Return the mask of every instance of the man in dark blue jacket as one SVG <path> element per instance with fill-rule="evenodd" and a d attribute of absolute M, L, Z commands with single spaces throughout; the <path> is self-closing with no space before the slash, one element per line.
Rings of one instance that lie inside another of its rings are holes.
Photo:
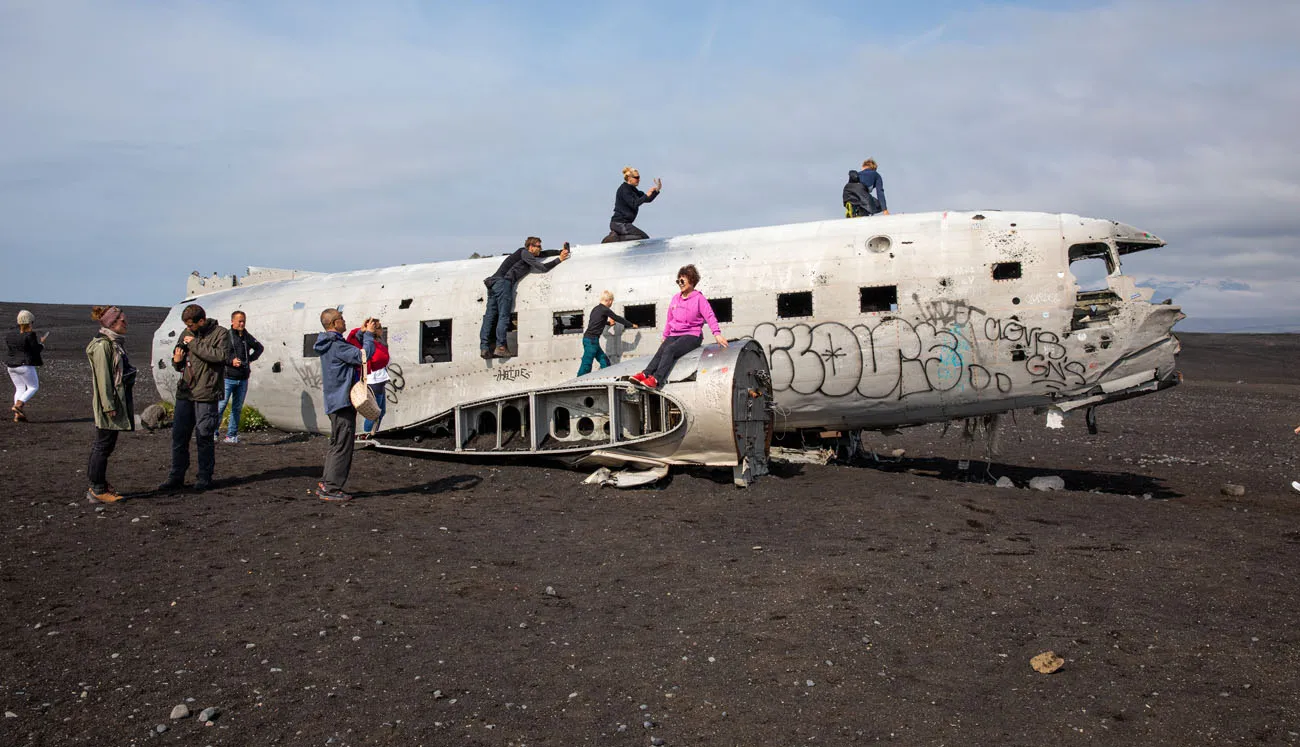
<path fill-rule="evenodd" d="M 226 403 L 230 402 L 230 415 L 228 420 L 227 433 L 224 442 L 228 444 L 239 444 L 238 433 L 239 423 L 249 383 L 250 364 L 258 359 L 264 351 L 264 346 L 246 330 L 246 314 L 242 311 L 235 311 L 231 316 L 229 332 L 230 349 L 226 361 L 224 372 L 224 394 L 218 404 L 218 419 L 224 411 Z"/>
<path fill-rule="evenodd" d="M 330 307 L 321 312 L 320 318 L 324 331 L 319 334 L 313 348 L 320 356 L 322 385 L 325 408 L 331 422 L 331 435 L 330 448 L 327 453 L 322 480 L 318 485 L 317 497 L 327 501 L 348 501 L 353 497 L 343 491 L 350 472 L 355 438 L 357 413 L 349 395 L 351 387 L 358 379 L 358 368 L 374 353 L 374 335 L 369 322 L 362 330 L 361 337 L 363 348 L 359 349 L 347 342 L 344 334 L 347 328 L 342 312 Z"/>

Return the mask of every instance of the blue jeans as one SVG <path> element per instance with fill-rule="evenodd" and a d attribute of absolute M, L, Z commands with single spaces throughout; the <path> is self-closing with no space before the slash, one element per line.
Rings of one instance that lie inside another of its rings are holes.
<path fill-rule="evenodd" d="M 380 413 L 379 419 L 375 421 L 367 419 L 363 419 L 363 432 L 368 433 L 372 432 L 372 427 L 376 428 L 381 421 L 386 411 L 386 400 L 385 391 L 386 383 L 374 383 L 369 385 L 376 398 Z"/>
<path fill-rule="evenodd" d="M 507 345 L 507 335 L 514 303 L 514 283 L 502 278 L 497 278 L 489 290 L 480 336 L 480 350 L 489 350 Z"/>
<path fill-rule="evenodd" d="M 239 423 L 248 387 L 248 379 L 235 379 L 225 378 L 224 383 L 224 393 L 217 405 L 218 421 L 225 410 L 226 403 L 230 402 L 230 415 L 227 428 L 227 437 L 237 436 Z"/>
<path fill-rule="evenodd" d="M 592 371 L 593 361 L 599 363 L 601 368 L 610 367 L 610 360 L 600 347 L 600 339 L 583 336 L 583 355 L 577 376 L 581 377 Z"/>

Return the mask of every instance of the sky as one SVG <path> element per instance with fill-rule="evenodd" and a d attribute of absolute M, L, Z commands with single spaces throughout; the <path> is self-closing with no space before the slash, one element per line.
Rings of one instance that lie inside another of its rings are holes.
<path fill-rule="evenodd" d="M 623 165 L 664 180 L 664 197 L 642 213 L 638 226 L 657 236 L 836 218 L 846 172 L 870 155 L 879 162 L 892 212 L 979 209 L 1037 210 L 1113 218 L 1163 237 L 1170 246 L 1125 259 L 1126 272 L 1182 305 L 1189 317 L 1179 329 L 1300 330 L 1300 44 L 1300 3 L 1271 0 L 1143 0 L 1024 2 L 895 1 L 843 2 L 409 2 L 150 0 L 0 0 L 0 247 L 7 297 L 19 302 L 169 304 L 181 300 L 189 271 L 242 273 L 248 265 L 339 271 L 511 251 L 530 233 L 550 242 L 596 243 L 604 234 Z"/>

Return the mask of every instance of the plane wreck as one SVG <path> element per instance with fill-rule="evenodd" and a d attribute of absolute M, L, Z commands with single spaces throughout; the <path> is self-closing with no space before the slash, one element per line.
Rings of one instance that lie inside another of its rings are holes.
<path fill-rule="evenodd" d="M 260 269 L 244 278 L 189 284 L 190 296 L 174 308 L 153 339 L 159 394 L 170 399 L 178 375 L 167 365 L 185 304 L 197 301 L 217 320 L 239 309 L 267 348 L 250 381 L 248 401 L 279 429 L 323 432 L 328 425 L 321 402 L 320 369 L 312 349 L 322 308 L 339 308 L 354 322 L 377 316 L 389 331 L 388 411 L 372 444 L 382 451 L 459 458 L 477 456 L 550 458 L 572 465 L 657 470 L 673 465 L 730 466 L 739 485 L 764 474 L 773 433 L 884 430 L 1032 408 L 1053 417 L 1173 386 L 1178 342 L 1171 329 L 1183 316 L 1178 306 L 1151 303 L 1151 293 L 1122 272 L 1123 255 L 1165 246 L 1163 240 L 1124 224 L 1066 214 L 986 211 L 917 213 L 756 228 L 574 248 L 572 260 L 519 286 L 509 343 L 513 358 L 483 360 L 478 354 L 478 332 L 485 302 L 482 278 L 494 272 L 497 257 L 328 274 Z M 708 345 L 680 360 L 662 391 L 647 391 L 624 380 L 657 348 L 676 269 L 693 262 L 731 346 Z M 612 327 L 602 341 L 615 365 L 576 379 L 584 317 L 605 288 L 615 292 L 618 312 L 641 328 Z"/>

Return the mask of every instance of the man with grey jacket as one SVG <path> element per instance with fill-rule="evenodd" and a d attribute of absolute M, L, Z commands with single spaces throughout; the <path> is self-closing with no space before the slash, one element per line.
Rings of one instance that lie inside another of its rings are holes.
<path fill-rule="evenodd" d="M 207 318 L 205 310 L 197 304 L 190 304 L 183 310 L 181 318 L 187 330 L 173 349 L 172 367 L 182 374 L 176 389 L 174 417 L 172 428 L 172 451 L 171 468 L 167 478 L 159 487 L 159 491 L 172 491 L 184 488 L 184 477 L 190 464 L 189 443 L 192 434 L 197 442 L 198 473 L 194 489 L 202 492 L 211 488 L 215 462 L 214 436 L 219 422 L 217 405 L 223 390 L 225 362 L 229 353 L 229 332 L 215 321 Z"/>
<path fill-rule="evenodd" d="M 320 313 L 320 320 L 324 331 L 320 333 L 313 347 L 320 357 L 324 405 L 331 422 L 330 448 L 326 456 L 322 479 L 318 484 L 317 497 L 326 501 L 348 501 L 353 497 L 343 490 L 349 476 L 355 440 L 357 412 L 350 399 L 350 389 L 359 377 L 359 369 L 374 352 L 374 321 L 368 321 L 361 331 L 362 348 L 359 349 L 347 341 L 344 335 L 347 327 L 341 311 L 329 307 Z"/>

